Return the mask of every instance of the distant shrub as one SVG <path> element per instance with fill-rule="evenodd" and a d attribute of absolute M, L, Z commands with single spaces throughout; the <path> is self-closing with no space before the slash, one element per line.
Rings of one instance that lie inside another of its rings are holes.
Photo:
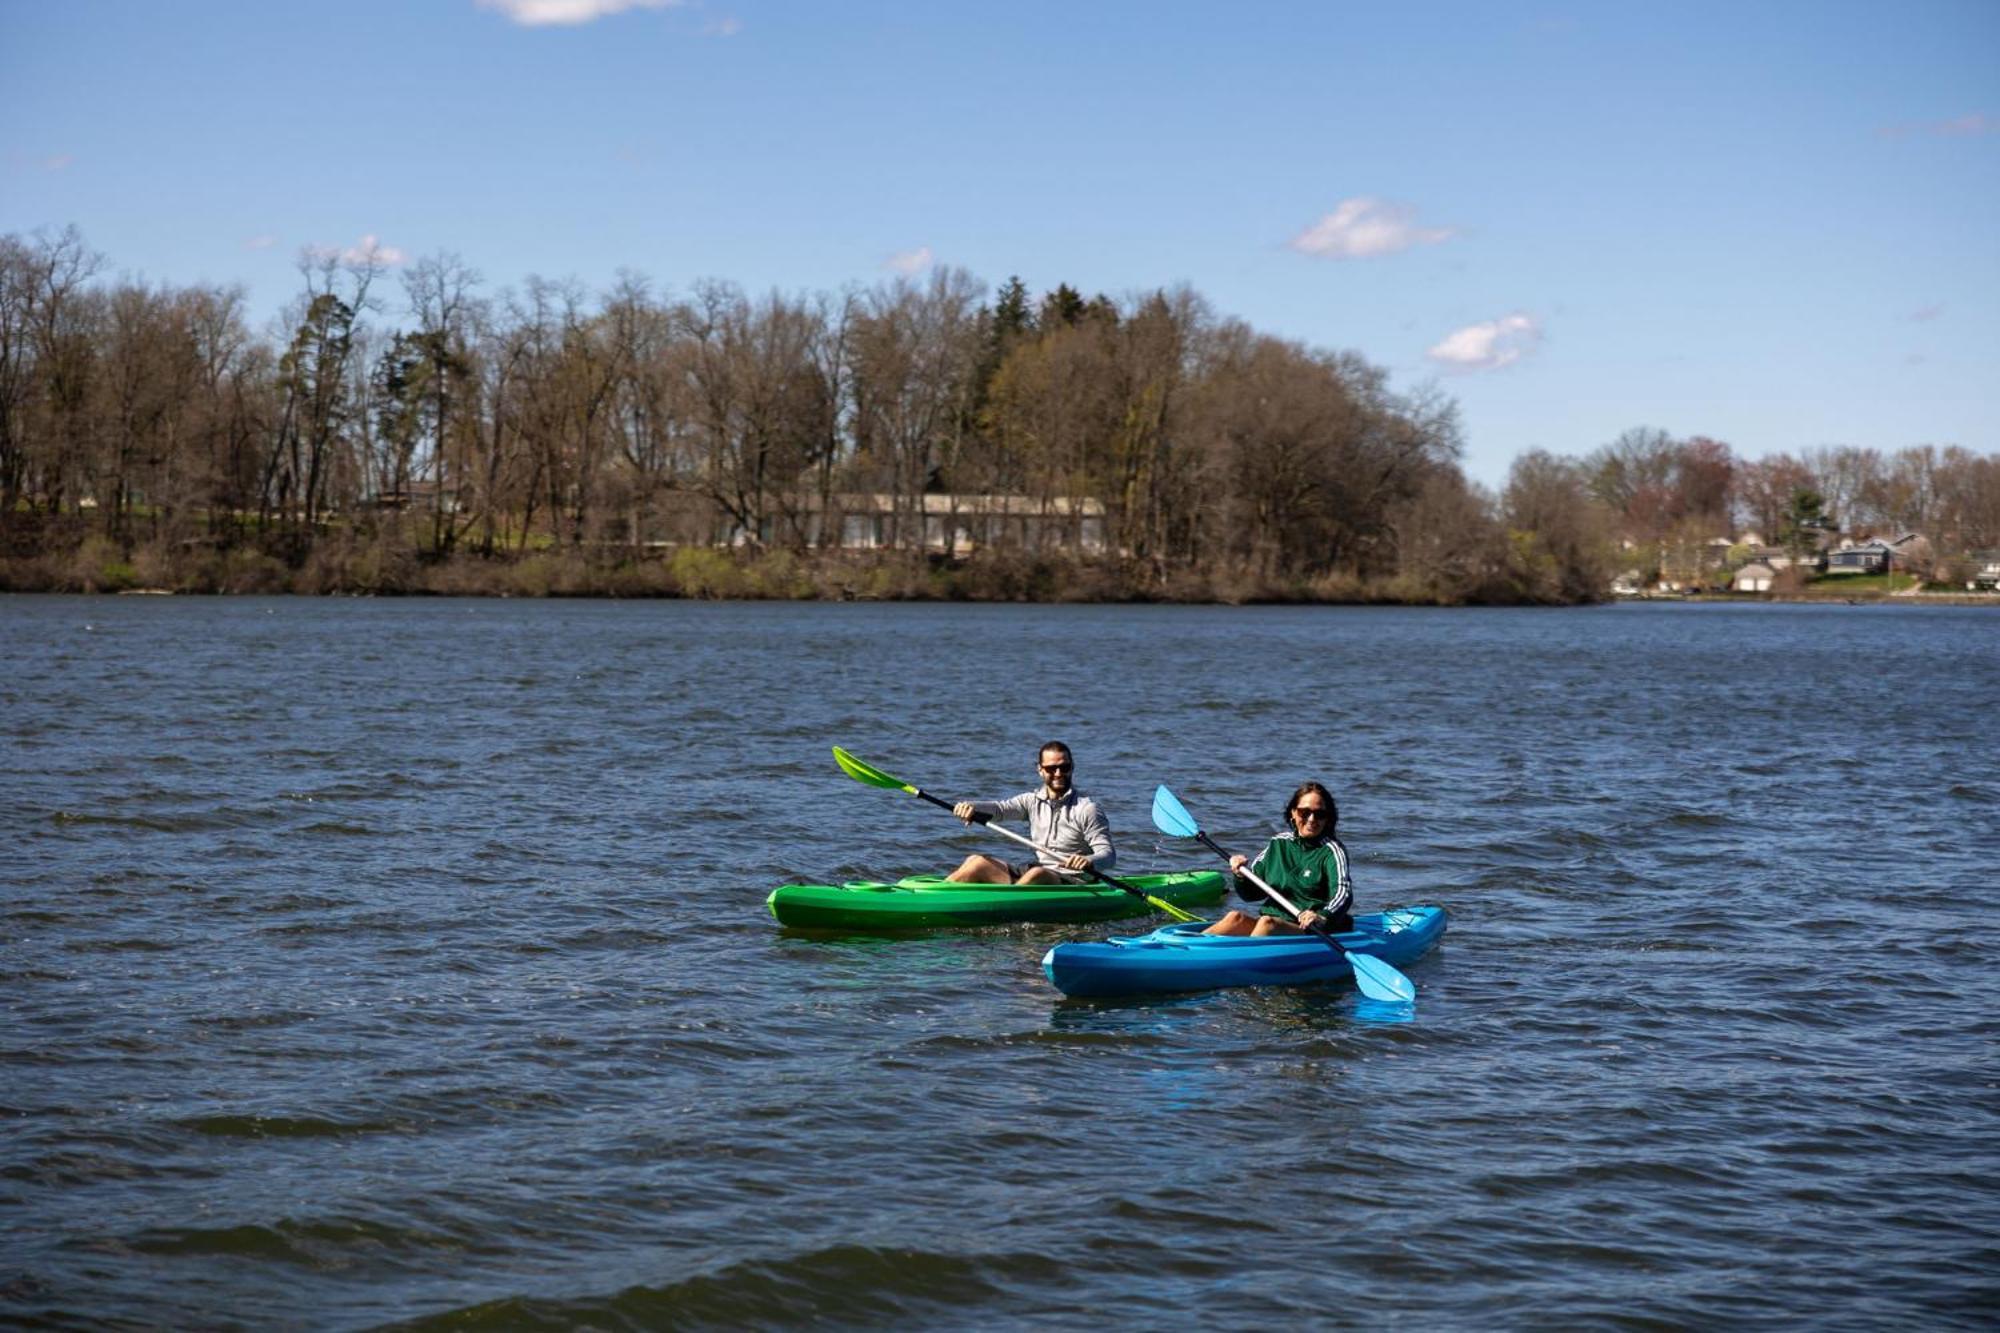
<path fill-rule="evenodd" d="M 525 556 L 506 569 L 502 582 L 502 590 L 508 595 L 535 597 L 584 595 L 592 591 L 590 573 L 584 558 L 574 550 L 538 552 Z"/>
<path fill-rule="evenodd" d="M 741 597 L 744 592 L 744 579 L 734 560 L 725 552 L 705 547 L 682 547 L 674 551 L 668 562 L 668 571 L 684 597 L 699 599 L 719 599 Z"/>
<path fill-rule="evenodd" d="M 665 561 L 655 560 L 625 561 L 598 572 L 598 590 L 610 596 L 624 598 L 669 597 L 677 595 L 679 590 Z"/>
<path fill-rule="evenodd" d="M 1107 561 L 1058 561 L 1052 568 L 1054 601 L 1070 603 L 1095 603 L 1139 600 L 1144 594 L 1145 573 L 1136 566 L 1123 566 Z"/>
<path fill-rule="evenodd" d="M 789 549 L 766 550 L 757 556 L 740 572 L 745 595 L 757 598 L 780 599 L 799 599 L 813 597 L 815 590 L 796 555 Z"/>
<path fill-rule="evenodd" d="M 303 594 L 394 594 L 408 592 L 418 581 L 416 553 L 398 539 L 387 535 L 340 533 L 317 541 L 292 582 L 293 591 Z"/>
<path fill-rule="evenodd" d="M 149 588 L 182 588 L 186 582 L 185 561 L 177 558 L 173 547 L 167 543 L 155 541 L 142 545 L 133 553 L 132 566 L 138 586 Z"/>
<path fill-rule="evenodd" d="M 384 594 L 403 594 L 414 590 L 422 584 L 418 554 L 394 533 L 384 533 L 359 540 L 343 573 L 340 590 L 355 593 Z"/>
<path fill-rule="evenodd" d="M 17 592 L 48 592 L 61 590 L 63 573 L 59 567 L 67 564 L 66 557 L 53 554 L 38 555 L 0 559 L 0 591 Z"/>
<path fill-rule="evenodd" d="M 1170 567 L 1162 571 L 1153 585 L 1147 591 L 1150 600 L 1172 603 L 1211 603 L 1216 601 L 1212 578 L 1207 571 L 1181 567 Z"/>
<path fill-rule="evenodd" d="M 1334 604 L 1355 604 L 1376 600 L 1379 594 L 1372 590 L 1366 581 L 1351 571 L 1335 570 L 1315 576 L 1306 586 L 1307 595 L 1315 602 Z"/>
<path fill-rule="evenodd" d="M 217 591 L 241 595 L 276 594 L 290 591 L 290 572 L 282 562 L 254 548 L 239 547 L 222 554 L 216 580 Z"/>
<path fill-rule="evenodd" d="M 1937 560 L 1931 572 L 1929 582 L 1931 588 L 1958 591 L 1963 590 L 1972 584 L 1980 566 L 1977 562 L 1963 556 L 1949 556 Z"/>
<path fill-rule="evenodd" d="M 960 599 L 986 601 L 1051 601 L 1060 599 L 1064 583 L 1056 560 L 1012 550 L 986 550 L 977 553 L 957 567 L 943 566 L 940 571 L 950 595 Z"/>
<path fill-rule="evenodd" d="M 919 599 L 934 595 L 930 571 L 920 558 L 901 553 L 887 553 L 876 557 L 859 571 L 855 587 L 857 596 L 868 599 L 889 600 Z"/>
<path fill-rule="evenodd" d="M 1806 567 L 1792 565 L 1776 571 L 1773 577 L 1771 587 L 1772 592 L 1785 595 L 1796 595 L 1802 592 L 1811 580 Z"/>
<path fill-rule="evenodd" d="M 92 535 L 84 540 L 69 557 L 67 570 L 62 582 L 65 589 L 86 593 L 113 592 L 138 585 L 137 571 L 127 559 L 119 544 L 104 536 Z"/>
<path fill-rule="evenodd" d="M 1380 600 L 1412 605 L 1444 605 L 1456 600 L 1442 591 L 1431 577 L 1410 573 L 1399 573 L 1379 585 Z"/>

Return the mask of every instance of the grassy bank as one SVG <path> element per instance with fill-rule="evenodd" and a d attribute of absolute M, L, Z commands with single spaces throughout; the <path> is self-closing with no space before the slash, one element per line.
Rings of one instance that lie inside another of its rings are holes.
<path fill-rule="evenodd" d="M 1410 581 L 1335 574 L 1299 580 L 1238 570 L 1164 572 L 1143 563 L 988 551 L 961 560 L 896 552 L 799 553 L 687 547 L 658 552 L 547 550 L 486 556 L 462 553 L 441 559 L 421 556 L 400 544 L 333 539 L 320 542 L 296 565 L 249 545 L 222 550 L 198 546 L 141 545 L 128 549 L 94 536 L 67 552 L 0 558 L 0 592 L 463 596 L 817 600 L 914 600 L 1004 602 L 1166 602 L 1195 603 L 1450 604 L 1467 600 Z M 1490 589 L 1477 601 L 1505 602 Z"/>

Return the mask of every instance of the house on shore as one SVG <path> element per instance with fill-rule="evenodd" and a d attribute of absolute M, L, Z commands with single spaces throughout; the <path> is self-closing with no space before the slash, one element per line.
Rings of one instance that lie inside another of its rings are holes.
<path fill-rule="evenodd" d="M 923 494 L 771 492 L 747 516 L 698 491 L 678 490 L 655 497 L 629 520 L 632 543 L 654 549 L 705 545 L 737 548 L 790 545 L 855 552 L 898 550 L 962 557 L 987 549 L 1103 555 L 1111 550 L 1106 506 L 1095 497 L 927 493 Z"/>
<path fill-rule="evenodd" d="M 1919 533 L 1904 533 L 1892 539 L 1872 536 L 1858 542 L 1844 542 L 1828 553 L 1826 572 L 1830 574 L 1886 574 L 1894 571 L 1927 574 L 1934 564 L 1931 543 Z"/>
<path fill-rule="evenodd" d="M 1733 592 L 1768 593 L 1773 589 L 1777 573 L 1770 564 L 1754 561 L 1737 570 L 1732 577 L 1730 587 Z"/>
<path fill-rule="evenodd" d="M 1892 551 L 1888 543 L 1875 539 L 1871 539 L 1860 543 L 1844 543 L 1828 553 L 1826 571 L 1829 576 L 1886 574 L 1890 567 Z"/>

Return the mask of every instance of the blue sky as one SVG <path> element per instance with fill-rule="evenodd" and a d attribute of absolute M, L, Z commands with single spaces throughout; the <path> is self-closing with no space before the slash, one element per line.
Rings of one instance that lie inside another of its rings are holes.
<path fill-rule="evenodd" d="M 1635 425 L 1721 438 L 1745 457 L 1831 445 L 2000 444 L 2000 1 L 1871 3 L 998 4 L 599 0 L 0 0 L 0 233 L 76 224 L 118 272 L 159 282 L 242 282 L 261 322 L 297 291 L 300 248 L 377 244 L 393 255 L 459 254 L 497 291 L 534 274 L 604 286 L 627 267 L 670 292 L 714 276 L 751 288 L 834 292 L 933 264 L 1116 295 L 1184 282 L 1260 330 L 1368 357 L 1407 390 L 1433 379 L 1462 404 L 1469 475 L 1491 486 L 1530 447 L 1580 455 Z"/>

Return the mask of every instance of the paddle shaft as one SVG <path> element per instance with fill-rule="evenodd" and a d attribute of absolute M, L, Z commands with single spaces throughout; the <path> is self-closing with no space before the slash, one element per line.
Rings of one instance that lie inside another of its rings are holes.
<path fill-rule="evenodd" d="M 837 765 L 849 776 L 867 785 L 907 792 L 941 808 L 956 813 L 955 805 L 878 769 L 860 760 L 836 745 L 833 752 Z M 1099 881 L 1146 902 L 1150 906 L 1181 922 L 1195 921 L 1200 919 L 1165 900 L 1149 894 L 1098 869 L 1093 865 L 1087 871 Z M 986 826 L 1038 852 L 1054 856 L 1059 854 L 1041 847 L 1029 839 L 992 823 L 990 815 L 975 812 L 973 822 Z"/>
<path fill-rule="evenodd" d="M 1304 912 L 1250 869 L 1247 864 L 1240 873 L 1292 916 L 1296 923 Z M 1318 921 L 1303 926 L 1345 957 L 1351 957 L 1348 950 Z M 1231 860 L 1231 854 L 1217 844 L 1204 832 L 1198 831 L 1194 836 L 1200 842 L 1226 861 Z"/>
<path fill-rule="evenodd" d="M 1410 980 L 1385 960 L 1366 953 L 1348 950 L 1316 921 L 1305 927 L 1342 956 L 1353 972 L 1356 983 L 1364 995 L 1374 1000 L 1408 1002 L 1415 998 L 1415 989 Z M 1205 834 L 1170 789 L 1162 785 L 1156 789 L 1153 810 L 1154 825 L 1172 836 L 1194 838 L 1224 859 L 1230 860 L 1230 854 Z M 1243 875 L 1296 918 L 1303 915 L 1295 905 L 1246 867 Z"/>
<path fill-rule="evenodd" d="M 1059 855 L 1026 837 L 992 821 L 991 816 L 975 811 L 972 821 L 1039 853 Z M 1092 866 L 1085 872 L 1111 886 L 1146 901 L 1151 905 L 1171 909 L 1171 905 L 1156 900 L 1142 890 Z M 915 789 L 914 794 L 922 799 L 947 810 L 956 810 L 953 803 L 920 789 Z"/>

